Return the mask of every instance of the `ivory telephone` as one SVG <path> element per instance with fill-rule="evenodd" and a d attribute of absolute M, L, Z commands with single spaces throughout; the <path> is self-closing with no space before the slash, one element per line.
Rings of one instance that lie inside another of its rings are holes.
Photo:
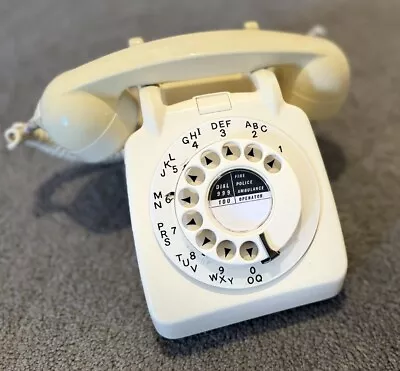
<path fill-rule="evenodd" d="M 120 156 L 124 158 L 132 227 L 142 283 L 151 318 L 158 333 L 167 338 L 180 338 L 260 316 L 333 297 L 341 290 L 347 269 L 346 250 L 333 196 L 321 155 L 310 122 L 333 116 L 345 101 L 349 87 L 350 71 L 346 57 L 340 48 L 327 39 L 297 34 L 261 30 L 252 24 L 241 30 L 213 31 L 177 36 L 144 43 L 141 39 L 132 39 L 129 47 L 59 75 L 46 88 L 37 106 L 35 114 L 28 124 L 15 124 L 5 135 L 11 149 L 21 141 L 43 144 L 73 158 L 88 162 L 108 161 Z"/>

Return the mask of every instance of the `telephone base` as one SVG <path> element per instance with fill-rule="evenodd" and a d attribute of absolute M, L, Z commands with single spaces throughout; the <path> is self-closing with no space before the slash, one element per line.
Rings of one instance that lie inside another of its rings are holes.
<path fill-rule="evenodd" d="M 275 75 L 271 70 L 258 70 L 250 76 L 257 89 L 253 92 L 233 93 L 225 92 L 202 95 L 168 106 L 163 105 L 159 87 L 146 87 L 139 92 L 144 116 L 143 127 L 129 138 L 125 146 L 126 174 L 132 225 L 142 283 L 151 318 L 159 334 L 167 338 L 181 338 L 276 312 L 327 299 L 337 294 L 342 287 L 347 268 L 347 257 L 339 219 L 329 181 L 310 121 L 301 109 L 284 101 Z"/>

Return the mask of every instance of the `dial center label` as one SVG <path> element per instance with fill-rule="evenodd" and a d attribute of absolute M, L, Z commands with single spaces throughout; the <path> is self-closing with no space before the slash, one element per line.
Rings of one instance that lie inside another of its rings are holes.
<path fill-rule="evenodd" d="M 270 188 L 264 178 L 252 170 L 241 168 L 236 168 L 225 172 L 218 177 L 211 185 L 208 196 L 208 204 L 215 219 L 222 225 L 229 230 L 237 232 L 246 232 L 256 229 L 267 220 L 272 208 L 272 196 Z"/>

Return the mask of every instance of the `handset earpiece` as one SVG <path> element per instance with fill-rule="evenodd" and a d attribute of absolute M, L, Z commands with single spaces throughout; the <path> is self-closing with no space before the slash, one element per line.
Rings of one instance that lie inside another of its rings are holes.
<path fill-rule="evenodd" d="M 41 116 L 40 125 L 54 142 L 71 152 L 86 162 L 98 162 L 122 150 L 127 139 L 138 127 L 138 107 L 133 97 L 128 91 L 124 91 L 119 97 L 100 97 L 84 91 L 72 91 L 62 94 L 49 94 L 45 91 L 39 107 Z"/>
<path fill-rule="evenodd" d="M 310 119 L 317 120 L 329 118 L 339 111 L 347 97 L 349 87 L 350 73 L 347 60 L 342 52 L 336 46 L 331 49 L 336 52 L 310 60 L 302 64 L 302 67 L 296 66 L 284 66 L 276 68 L 276 72 L 283 96 L 286 102 L 298 106 L 307 114 Z"/>

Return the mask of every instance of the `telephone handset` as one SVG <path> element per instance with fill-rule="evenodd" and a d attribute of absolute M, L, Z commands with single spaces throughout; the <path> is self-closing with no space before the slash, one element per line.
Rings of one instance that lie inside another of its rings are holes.
<path fill-rule="evenodd" d="M 18 135 L 56 145 L 83 161 L 94 162 L 106 160 L 122 151 L 124 155 L 132 225 L 143 286 L 152 319 L 158 332 L 165 337 L 177 338 L 334 296 L 341 289 L 347 268 L 346 252 L 334 201 L 324 166 L 309 120 L 326 118 L 334 114 L 345 100 L 349 85 L 349 65 L 343 53 L 334 43 L 321 38 L 255 29 L 207 32 L 173 37 L 146 43 L 135 42 L 128 48 L 101 58 L 56 77 L 44 91 L 29 130 L 14 129 L 5 136 L 11 143 Z"/>

